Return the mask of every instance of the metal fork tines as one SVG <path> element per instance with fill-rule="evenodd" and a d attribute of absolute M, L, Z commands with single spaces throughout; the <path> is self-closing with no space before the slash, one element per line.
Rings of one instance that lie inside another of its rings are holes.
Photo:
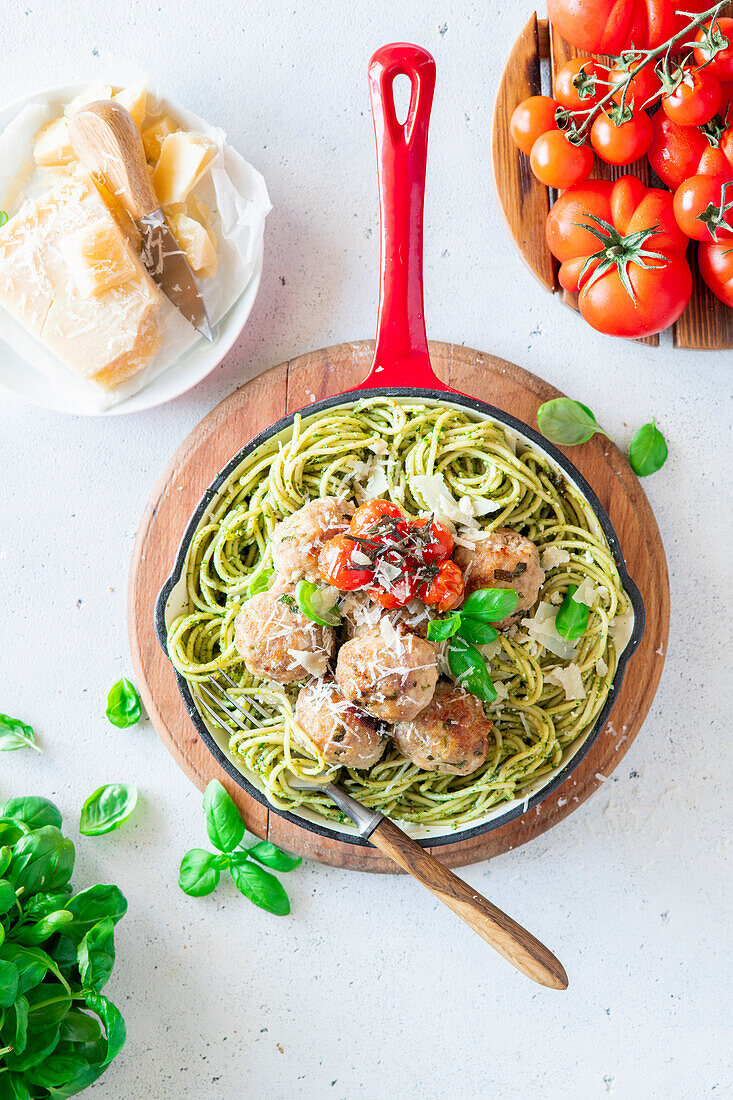
<path fill-rule="evenodd" d="M 236 713 L 226 711 L 226 715 L 240 730 L 247 732 L 253 728 L 262 728 L 262 719 L 268 720 L 273 717 L 252 697 L 248 695 L 246 705 L 230 694 L 214 676 L 210 675 L 207 681 L 217 689 L 218 695 L 205 684 L 199 683 L 199 694 L 198 701 L 210 716 L 221 726 L 227 727 L 222 721 L 222 698 L 228 702 L 232 707 L 247 719 L 247 724 L 243 723 Z M 220 674 L 232 688 L 236 688 L 238 684 L 225 672 L 220 669 Z M 219 711 L 215 710 L 203 697 L 204 693 L 211 702 L 220 707 Z"/>

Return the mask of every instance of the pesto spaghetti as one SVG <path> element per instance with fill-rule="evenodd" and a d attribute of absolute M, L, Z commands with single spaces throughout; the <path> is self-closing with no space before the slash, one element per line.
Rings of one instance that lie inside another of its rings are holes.
<path fill-rule="evenodd" d="M 609 694 L 633 614 L 604 532 L 590 505 L 546 456 L 520 442 L 505 428 L 457 406 L 371 397 L 306 418 L 298 416 L 285 439 L 269 441 L 247 458 L 243 471 L 227 484 L 204 517 L 191 543 L 186 566 L 188 609 L 170 627 L 167 644 L 171 660 L 197 696 L 198 684 L 222 669 L 237 683 L 232 692 L 244 706 L 251 697 L 269 716 L 230 736 L 230 753 L 262 787 L 274 807 L 296 811 L 301 806 L 332 820 L 344 820 L 328 798 L 316 792 L 297 792 L 288 785 L 288 771 L 305 778 L 327 768 L 316 746 L 309 757 L 293 738 L 298 683 L 282 686 L 251 676 L 234 644 L 235 621 L 246 599 L 265 588 L 273 565 L 269 538 L 276 524 L 313 499 L 341 496 L 358 504 L 370 496 L 393 500 L 411 517 L 435 510 L 417 487 L 436 475 L 467 516 L 467 526 L 457 526 L 458 541 L 475 539 L 499 527 L 511 527 L 537 544 L 545 574 L 538 605 L 482 650 L 499 697 L 485 711 L 493 722 L 487 759 L 478 769 L 465 776 L 421 770 L 393 746 L 368 771 L 331 766 L 332 776 L 362 803 L 400 820 L 450 827 L 483 818 L 497 804 L 516 799 L 561 763 L 563 750 L 591 729 Z M 554 629 L 554 617 L 570 586 L 589 608 L 587 627 L 575 642 L 567 642 Z M 223 710 L 222 723 L 232 730 L 236 725 Z"/>

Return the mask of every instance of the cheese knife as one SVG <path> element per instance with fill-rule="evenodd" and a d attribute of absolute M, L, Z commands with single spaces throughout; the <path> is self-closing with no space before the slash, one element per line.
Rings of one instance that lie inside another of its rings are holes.
<path fill-rule="evenodd" d="M 133 220 L 141 236 L 141 259 L 152 278 L 181 314 L 210 342 L 214 339 L 207 312 L 194 275 L 167 222 L 152 184 L 141 138 L 133 119 L 125 108 L 112 101 L 98 101 L 87 105 L 72 118 L 70 124 L 70 139 L 77 156 L 93 176 L 114 195 Z"/>

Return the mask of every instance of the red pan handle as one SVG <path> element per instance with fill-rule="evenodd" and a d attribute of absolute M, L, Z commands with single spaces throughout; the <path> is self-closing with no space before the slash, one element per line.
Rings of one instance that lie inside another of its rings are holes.
<path fill-rule="evenodd" d="M 434 373 L 430 362 L 425 328 L 423 294 L 423 216 L 428 128 L 435 83 L 435 60 L 426 50 L 411 44 L 393 43 L 377 50 L 369 64 L 369 82 L 376 141 L 381 223 L 380 300 L 374 360 L 370 372 L 358 388 L 413 387 L 444 390 L 449 389 Z M 405 123 L 397 121 L 392 82 L 399 75 L 406 75 L 411 81 L 411 98 Z"/>

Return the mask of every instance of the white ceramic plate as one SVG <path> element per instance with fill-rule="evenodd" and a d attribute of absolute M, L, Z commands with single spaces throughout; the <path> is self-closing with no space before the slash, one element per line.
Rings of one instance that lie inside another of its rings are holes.
<path fill-rule="evenodd" d="M 241 295 L 216 326 L 214 343 L 210 343 L 202 337 L 179 362 L 155 378 L 136 394 L 107 409 L 97 411 L 81 408 L 53 386 L 51 381 L 0 340 L 0 385 L 32 404 L 66 414 L 97 416 L 110 416 L 139 412 L 158 406 L 183 394 L 207 377 L 229 352 L 239 336 L 253 307 L 259 287 L 263 262 L 263 249 L 260 245 L 254 273 Z M 31 103 L 52 104 L 66 103 L 90 86 L 91 81 L 45 89 L 22 98 L 0 110 L 0 133 L 24 107 Z M 201 126 L 198 117 L 172 99 L 165 100 L 175 118 L 194 130 Z M 126 83 L 120 79 L 119 87 Z"/>

